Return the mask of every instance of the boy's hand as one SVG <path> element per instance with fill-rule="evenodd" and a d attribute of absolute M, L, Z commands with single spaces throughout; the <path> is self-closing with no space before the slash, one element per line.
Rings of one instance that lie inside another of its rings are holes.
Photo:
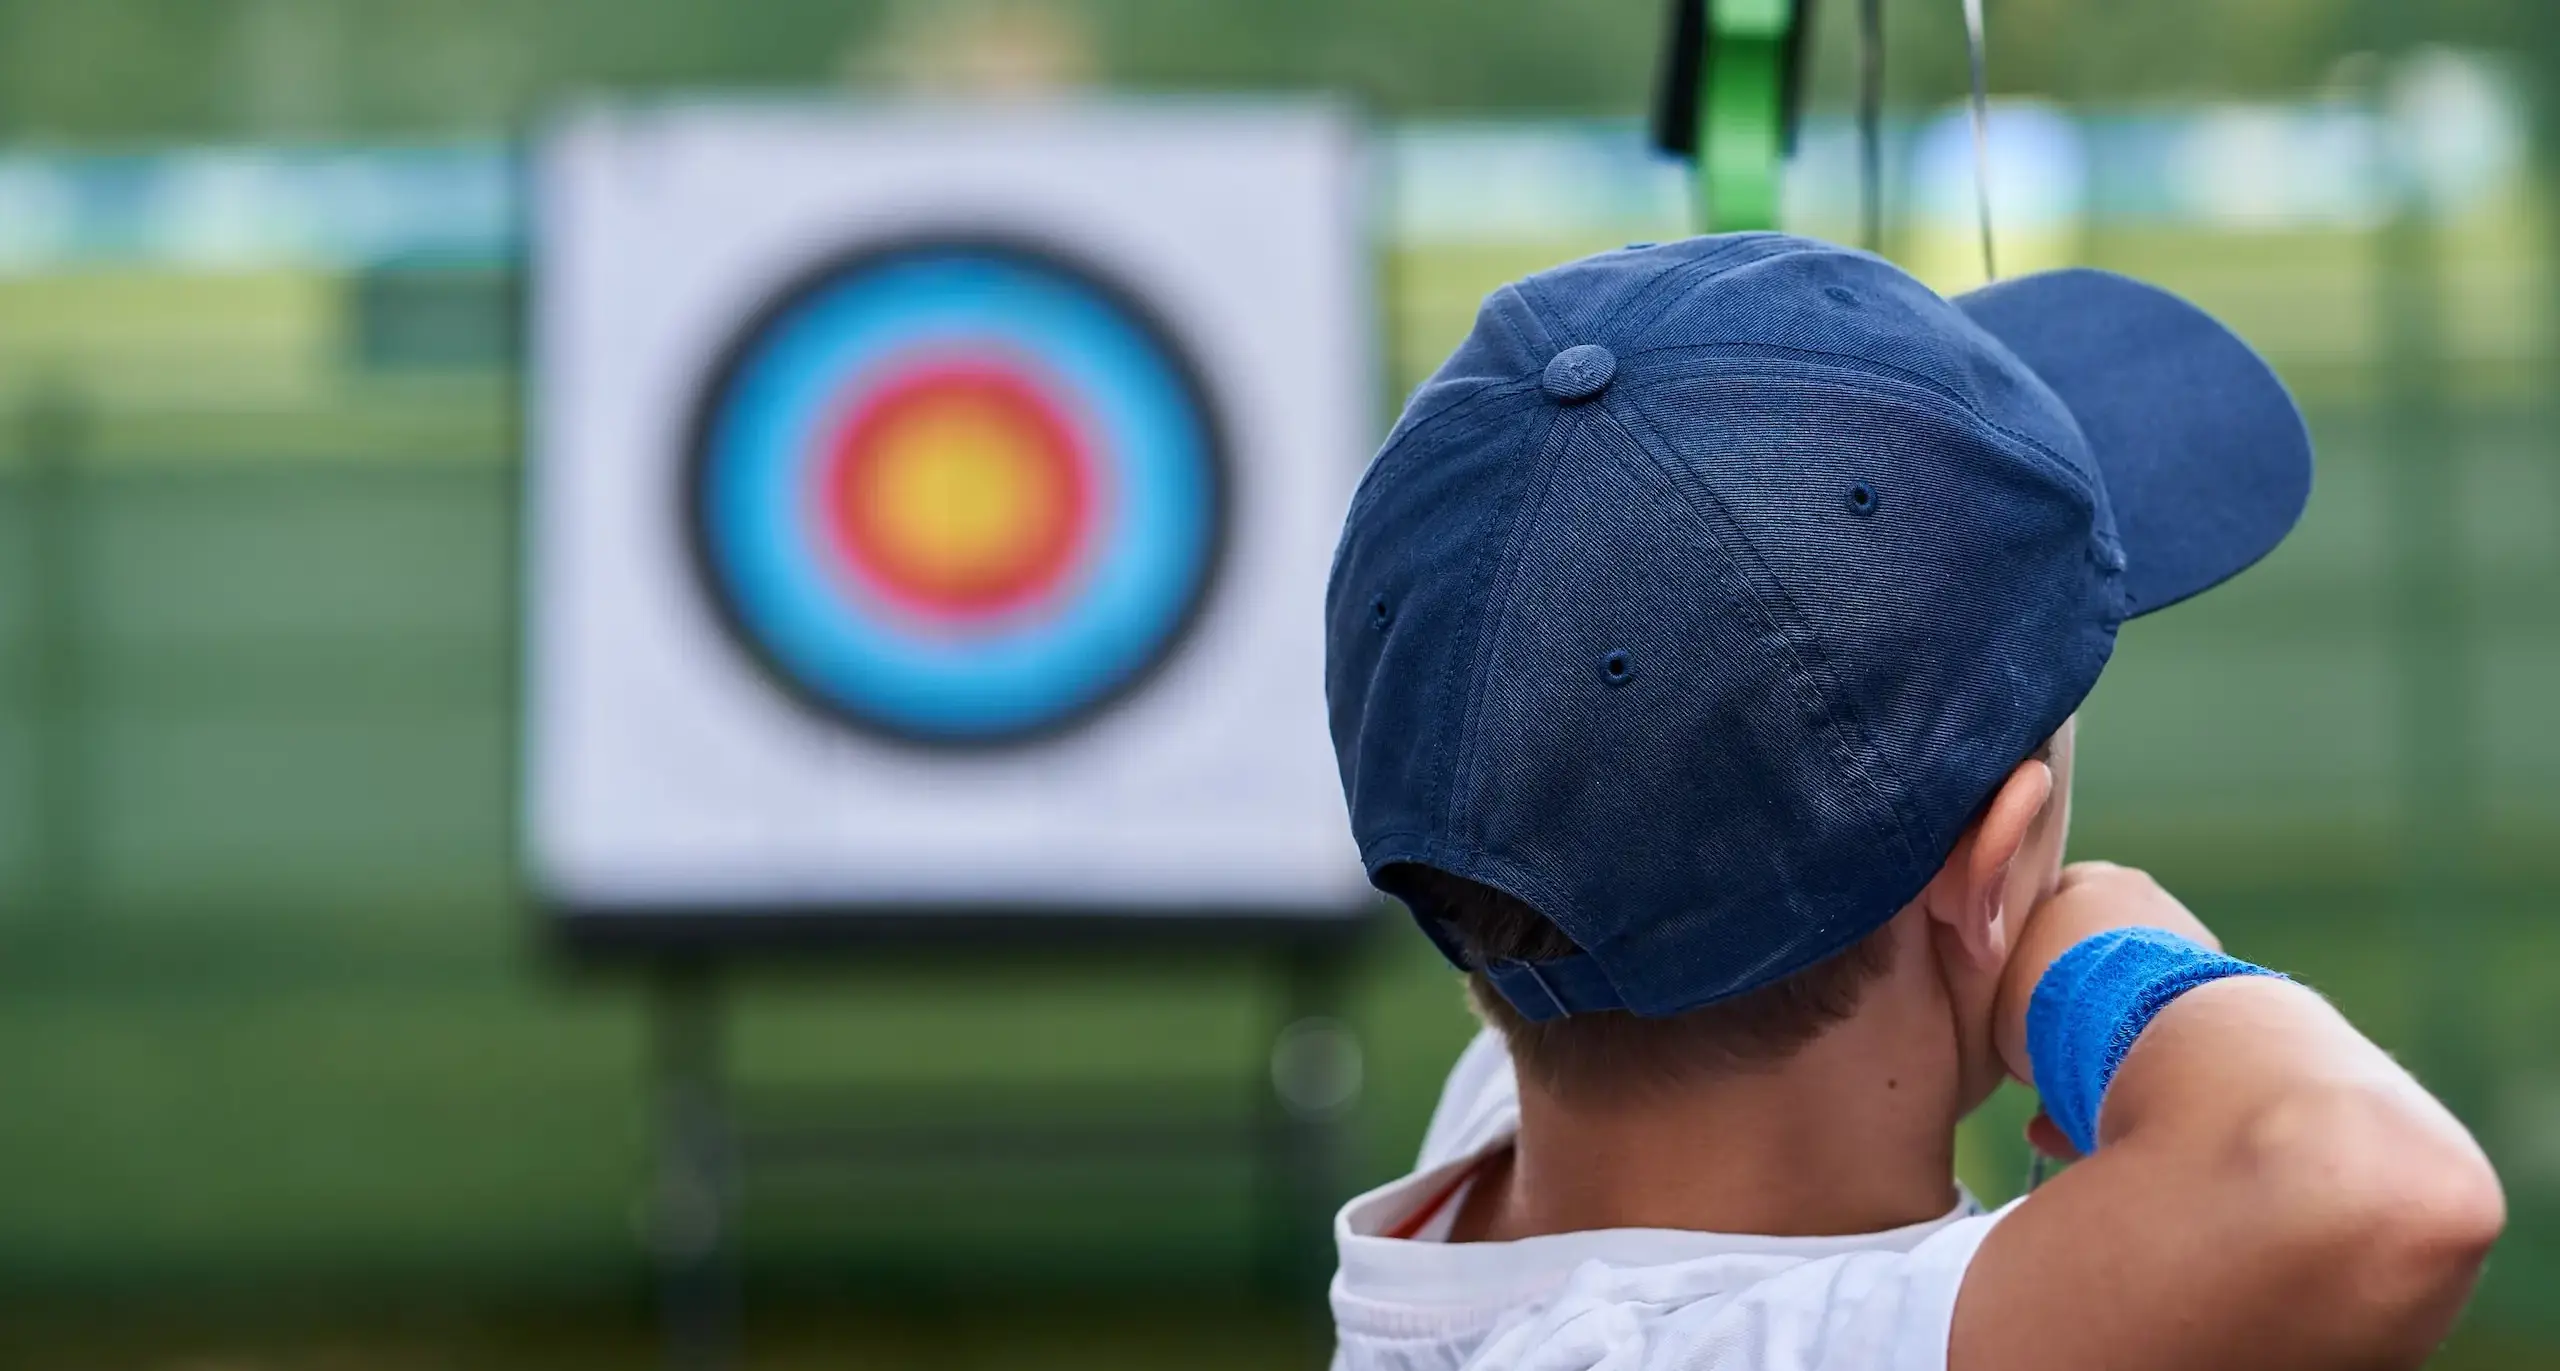
<path fill-rule="evenodd" d="M 2218 951 L 2222 944 L 2197 918 L 2144 871 L 2093 860 L 2065 866 L 2052 895 L 2035 907 L 2019 931 L 2017 943 L 2005 967 L 1994 1012 L 1994 1041 L 2004 1066 L 2014 1078 L 2033 1087 L 2024 1020 L 2035 986 L 2052 963 L 2072 946 L 2095 934 L 2122 927 L 2161 927 Z"/>

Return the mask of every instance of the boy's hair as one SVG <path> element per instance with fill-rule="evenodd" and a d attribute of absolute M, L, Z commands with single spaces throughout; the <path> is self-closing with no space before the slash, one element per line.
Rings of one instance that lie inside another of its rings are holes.
<path fill-rule="evenodd" d="M 1525 1019 L 1477 969 L 1466 972 L 1467 994 L 1478 1017 L 1502 1033 L 1518 1070 L 1558 1097 L 1587 1100 L 1623 1099 L 1669 1088 L 1714 1072 L 1754 1069 L 1779 1063 L 1856 1010 L 1864 987 L 1889 970 L 1895 957 L 1887 926 L 1881 925 L 1859 941 L 1780 980 L 1688 1012 L 1661 1018 L 1644 1018 L 1622 1011 L 1575 1014 L 1537 1023 Z M 1436 922 L 1455 938 L 1472 968 L 1497 958 L 1537 963 L 1580 951 L 1565 933 L 1524 901 L 1497 888 L 1420 864 L 1400 863 L 1381 870 L 1379 882 L 1423 918 Z M 2026 758 L 2051 763 L 2055 740 L 2048 736 Z"/>
<path fill-rule="evenodd" d="M 1542 1022 L 1529 1022 L 1477 971 L 1466 972 L 1468 995 L 1477 1015 L 1505 1037 L 1517 1069 L 1555 1096 L 1583 1100 L 1624 1099 L 1678 1086 L 1705 1074 L 1767 1066 L 1782 1060 L 1855 1011 L 1863 988 L 1891 967 L 1893 944 L 1882 927 L 1845 949 L 1769 985 L 1675 1016 L 1645 1019 L 1623 1011 L 1577 1014 Z M 1419 864 L 1403 864 L 1381 873 L 1381 880 L 1422 917 L 1435 920 L 1455 938 L 1472 966 L 1497 957 L 1532 962 L 1569 955 L 1579 950 L 1563 932 L 1528 904 L 1497 888 Z"/>

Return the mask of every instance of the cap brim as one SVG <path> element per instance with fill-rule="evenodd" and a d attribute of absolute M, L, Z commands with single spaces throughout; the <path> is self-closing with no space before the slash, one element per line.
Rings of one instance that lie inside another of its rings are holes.
<path fill-rule="evenodd" d="M 2299 410 L 2267 364 L 2239 337 L 2199 309 L 2164 291 L 2109 272 L 2072 268 L 1999 282 L 1958 298 L 1954 303 L 2037 373 L 2073 413 L 2101 472 L 2125 560 L 2123 579 L 2128 614 L 2142 614 L 2176 603 L 2239 573 L 2271 550 L 2295 524 L 2308 498 L 2312 467 L 2309 437 Z"/>

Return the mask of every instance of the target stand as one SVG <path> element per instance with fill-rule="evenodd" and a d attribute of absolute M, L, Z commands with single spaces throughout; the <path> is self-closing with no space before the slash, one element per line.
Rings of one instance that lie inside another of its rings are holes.
<path fill-rule="evenodd" d="M 1347 1124 L 1360 1085 L 1361 1047 L 1344 1024 L 1344 1002 L 1358 940 L 1354 925 L 1325 936 L 1222 948 L 1151 940 L 1102 951 L 1081 942 L 1070 958 L 1104 957 L 1124 969 L 1131 957 L 1250 958 L 1265 1012 L 1268 1053 L 1242 1063 L 1224 1088 L 1186 1076 L 1178 1088 L 1144 1078 L 1042 1091 L 967 1092 L 894 1086 L 755 1093 L 728 1070 L 728 994 L 737 961 L 664 958 L 638 967 L 648 979 L 655 1165 L 644 1212 L 667 1360 L 673 1371 L 712 1371 L 737 1364 L 744 1305 L 741 1237 L 753 1196 L 764 1186 L 849 1180 L 882 1194 L 927 1171 L 944 1184 L 974 1172 L 998 1183 L 1025 1168 L 1092 1163 L 1119 1170 L 1241 1161 L 1252 1175 L 1252 1278 L 1261 1287 L 1313 1308 L 1332 1257 L 1328 1220 L 1349 1178 Z M 919 945 L 881 956 L 918 966 L 939 959 L 939 949 Z"/>
<path fill-rule="evenodd" d="M 1323 701 L 1322 599 L 1336 533 L 1378 428 L 1358 130 L 1328 105 L 1183 102 L 985 109 L 753 103 L 587 109 L 549 129 L 535 152 L 522 833 L 526 880 L 557 948 L 650 978 L 661 1155 L 650 1226 L 664 1271 L 671 1344 L 684 1366 L 721 1365 L 734 1345 L 738 1200 L 760 1174 L 835 1167 L 887 1176 L 920 1159 L 1238 1154 L 1257 1163 L 1271 1273 L 1303 1272 L 1337 1190 L 1340 1108 L 1323 1083 L 1356 1068 L 1338 1005 L 1351 948 L 1377 906 L 1351 844 Z M 746 967 L 1089 966 L 1170 957 L 1248 959 L 1268 986 L 1270 1059 L 1241 1064 L 1225 1114 L 1094 1110 L 1023 1096 L 957 1111 L 871 1089 L 795 1114 L 731 1081 L 723 1042 L 728 988 Z"/>

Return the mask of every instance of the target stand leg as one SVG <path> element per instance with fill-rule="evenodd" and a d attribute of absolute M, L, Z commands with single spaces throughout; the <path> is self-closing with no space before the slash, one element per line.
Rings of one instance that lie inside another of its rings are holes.
<path fill-rule="evenodd" d="M 1331 1270 L 1331 1212 L 1348 1165 L 1345 1125 L 1361 1090 L 1363 1067 L 1360 1044 L 1342 1017 L 1349 962 L 1337 948 L 1300 946 L 1286 951 L 1280 1004 L 1260 1118 L 1258 1153 L 1264 1199 L 1263 1242 L 1265 1277 L 1273 1289 L 1297 1296 Z"/>
<path fill-rule="evenodd" d="M 723 1371 L 736 1364 L 740 1315 L 735 1246 L 736 1174 L 733 1134 L 722 1077 L 722 1005 L 716 980 L 708 967 L 686 966 L 667 969 L 653 989 L 652 1019 L 659 1163 L 647 1215 L 648 1238 L 658 1267 L 658 1298 L 668 1371 Z"/>

